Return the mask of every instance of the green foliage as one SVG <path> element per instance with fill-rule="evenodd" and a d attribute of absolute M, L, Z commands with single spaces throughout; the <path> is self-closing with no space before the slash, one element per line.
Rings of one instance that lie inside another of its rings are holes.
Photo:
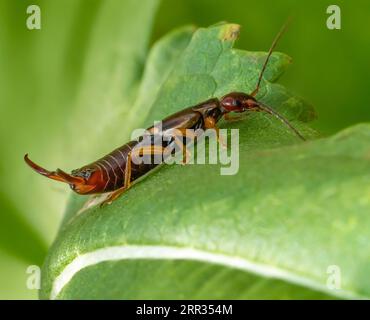
<path fill-rule="evenodd" d="M 121 142 L 126 136 L 108 131 L 114 120 L 119 121 L 121 130 L 126 114 L 119 114 L 124 110 L 128 111 L 136 92 L 145 62 L 148 42 L 158 1 L 142 1 L 143 8 L 137 11 L 137 0 L 118 1 L 114 0 L 102 1 L 67 0 L 63 1 L 0 1 L 0 19 L 7 27 L 0 29 L 0 83 L 1 111 L 0 142 L 1 148 L 0 169 L 1 184 L 0 189 L 0 260 L 4 261 L 4 272 L 0 272 L 0 297 L 8 298 L 13 291 L 18 298 L 36 296 L 37 292 L 28 290 L 26 286 L 26 266 L 34 264 L 41 265 L 45 257 L 46 249 L 54 239 L 69 193 L 66 187 L 41 179 L 24 164 L 23 157 L 26 152 L 36 161 L 47 166 L 63 166 L 71 169 L 78 163 L 87 163 Z M 40 5 L 42 17 L 42 30 L 29 31 L 25 25 L 26 9 L 29 4 Z M 16 265 L 17 275 L 11 276 L 8 265 Z M 9 277 L 13 278 L 14 282 L 9 282 Z"/>
<path fill-rule="evenodd" d="M 233 269 L 226 264 L 215 265 L 202 261 L 186 261 L 181 259 L 149 260 L 144 258 L 132 260 L 108 261 L 82 269 L 54 293 L 60 298 L 229 298 L 320 298 L 369 296 L 370 284 L 366 279 L 369 251 L 366 244 L 368 229 L 366 222 L 369 204 L 367 181 L 369 177 L 367 140 L 370 134 L 369 125 L 356 126 L 330 138 L 303 143 L 275 119 L 263 114 L 252 114 L 242 121 L 221 126 L 240 128 L 240 169 L 236 176 L 220 176 L 218 165 L 164 166 L 137 184 L 111 205 L 78 212 L 84 200 L 77 196 L 71 199 L 62 227 L 45 263 L 41 298 L 50 298 L 60 276 L 74 259 L 86 253 L 99 253 L 101 249 L 119 246 L 146 246 L 195 249 L 206 255 L 211 254 L 240 259 L 251 266 L 242 271 Z M 186 28 L 172 33 L 155 45 L 150 54 L 138 100 L 133 107 L 146 125 L 175 111 L 213 96 L 220 96 L 231 90 L 252 91 L 265 54 L 231 49 L 239 26 L 231 24 L 223 24 L 204 29 L 198 29 L 190 39 L 191 29 Z M 273 83 L 283 72 L 290 60 L 286 55 L 275 53 L 270 63 L 260 97 L 285 115 L 308 137 L 316 135 L 303 122 L 313 118 L 312 108 L 299 98 L 290 94 L 281 86 Z M 328 278 L 327 268 L 335 264 L 342 269 L 342 290 L 330 290 L 325 286 Z M 264 278 L 275 273 L 265 269 L 277 271 L 278 280 Z M 354 197 L 361 200 L 354 204 Z"/>

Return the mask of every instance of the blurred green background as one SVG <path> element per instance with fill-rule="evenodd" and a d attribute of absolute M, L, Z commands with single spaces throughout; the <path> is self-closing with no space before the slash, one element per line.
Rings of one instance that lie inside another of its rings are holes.
<path fill-rule="evenodd" d="M 370 80 L 370 30 L 367 26 L 370 10 L 370 2 L 366 0 L 342 1 L 307 1 L 285 0 L 281 1 L 215 0 L 179 0 L 149 1 L 116 0 L 116 7 L 131 8 L 123 22 L 124 28 L 130 28 L 132 39 L 121 39 L 117 36 L 114 24 L 101 29 L 101 18 L 105 13 L 105 7 L 113 1 L 91 0 L 56 0 L 52 1 L 0 0 L 0 148 L 0 298 L 37 298 L 37 292 L 26 288 L 26 267 L 32 264 L 41 265 L 60 223 L 68 194 L 66 188 L 40 179 L 25 166 L 22 156 L 27 152 L 46 166 L 76 167 L 87 158 L 84 151 L 92 144 L 104 143 L 88 132 L 78 130 L 80 124 L 89 119 L 89 113 L 79 113 L 70 121 L 66 121 L 80 98 L 81 84 L 87 59 L 92 62 L 91 52 L 100 50 L 109 54 L 109 47 L 104 47 L 109 40 L 116 38 L 123 53 L 120 57 L 132 57 L 131 51 L 136 50 L 135 59 L 123 61 L 122 67 L 135 70 L 134 74 L 139 78 L 144 67 L 148 48 L 158 39 L 173 29 L 183 25 L 207 26 L 222 21 L 242 24 L 242 34 L 235 47 L 255 51 L 267 51 L 274 36 L 289 16 L 293 17 L 290 28 L 278 45 L 278 50 L 289 54 L 293 59 L 293 63 L 280 82 L 312 103 L 317 110 L 318 120 L 312 125 L 324 135 L 329 135 L 354 123 L 370 121 L 370 97 L 367 91 Z M 328 30 L 326 26 L 326 8 L 332 4 L 340 5 L 342 13 L 342 30 Z M 42 30 L 27 30 L 26 25 L 26 7 L 31 4 L 37 4 L 41 7 Z M 121 72 L 122 81 L 126 92 L 135 92 L 136 86 L 130 86 L 132 79 Z M 98 69 L 88 74 L 90 80 L 100 79 L 101 75 Z M 67 132 L 72 125 L 75 134 L 72 140 Z M 103 145 L 102 150 L 109 151 L 116 145 Z M 117 16 L 112 16 L 112 22 L 121 17 L 118 10 Z M 128 93 L 122 99 L 131 100 Z M 148 13 L 143 21 L 143 10 Z M 137 42 L 134 50 L 129 46 Z M 100 89 L 98 80 L 95 90 Z M 98 129 L 100 123 L 93 123 Z"/>

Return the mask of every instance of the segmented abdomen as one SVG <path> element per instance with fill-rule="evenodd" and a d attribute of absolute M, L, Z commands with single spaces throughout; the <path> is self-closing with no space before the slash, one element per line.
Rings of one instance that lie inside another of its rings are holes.
<path fill-rule="evenodd" d="M 100 170 L 106 183 L 102 191 L 103 192 L 108 192 L 113 191 L 120 188 L 124 186 L 125 173 L 127 160 L 129 153 L 141 142 L 135 141 L 131 141 L 126 144 L 114 150 L 110 153 L 95 162 L 94 165 L 96 168 Z M 131 182 L 137 179 L 151 170 L 159 164 L 136 164 L 131 161 L 131 176 L 130 180 Z"/>

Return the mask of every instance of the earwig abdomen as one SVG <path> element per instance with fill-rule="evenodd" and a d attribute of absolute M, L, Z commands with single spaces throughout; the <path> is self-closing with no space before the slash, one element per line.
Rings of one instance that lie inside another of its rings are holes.
<path fill-rule="evenodd" d="M 130 152 L 136 147 L 138 147 L 139 141 L 134 140 L 114 150 L 108 154 L 94 162 L 75 171 L 83 171 L 88 168 L 98 170 L 101 176 L 101 180 L 105 182 L 104 185 L 100 185 L 100 190 L 95 189 L 94 193 L 110 192 L 118 189 L 124 186 L 124 180 L 127 161 Z M 131 173 L 130 182 L 134 181 L 148 172 L 159 164 L 139 164 L 131 163 Z"/>

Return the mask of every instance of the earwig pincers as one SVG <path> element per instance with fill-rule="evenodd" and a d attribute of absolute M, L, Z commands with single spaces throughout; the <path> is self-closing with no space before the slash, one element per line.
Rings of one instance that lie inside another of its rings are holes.
<path fill-rule="evenodd" d="M 134 181 L 146 174 L 156 167 L 158 163 L 144 164 L 137 164 L 132 161 L 132 157 L 137 156 L 137 149 L 143 155 L 161 155 L 169 144 L 175 144 L 187 151 L 183 140 L 174 135 L 173 140 L 156 142 L 156 136 L 155 127 L 151 127 L 146 130 L 153 136 L 150 143 L 143 143 L 138 139 L 127 143 L 98 160 L 73 171 L 69 174 L 59 169 L 55 171 L 49 171 L 31 161 L 26 153 L 24 158 L 27 164 L 38 173 L 51 179 L 69 184 L 72 190 L 81 195 L 110 193 L 104 203 L 110 203 L 128 189 Z M 259 76 L 255 90 L 250 94 L 239 92 L 232 92 L 225 95 L 220 99 L 213 98 L 194 106 L 186 108 L 165 118 L 162 122 L 163 134 L 168 134 L 175 129 L 185 134 L 186 129 L 215 129 L 218 138 L 218 131 L 217 122 L 223 117 L 227 120 L 231 112 L 240 113 L 251 111 L 262 111 L 277 118 L 294 132 L 300 139 L 305 140 L 298 130 L 291 125 L 288 120 L 268 106 L 255 98 L 259 90 L 263 75 L 274 48 L 285 30 L 285 25 L 275 38 L 269 50 Z"/>

